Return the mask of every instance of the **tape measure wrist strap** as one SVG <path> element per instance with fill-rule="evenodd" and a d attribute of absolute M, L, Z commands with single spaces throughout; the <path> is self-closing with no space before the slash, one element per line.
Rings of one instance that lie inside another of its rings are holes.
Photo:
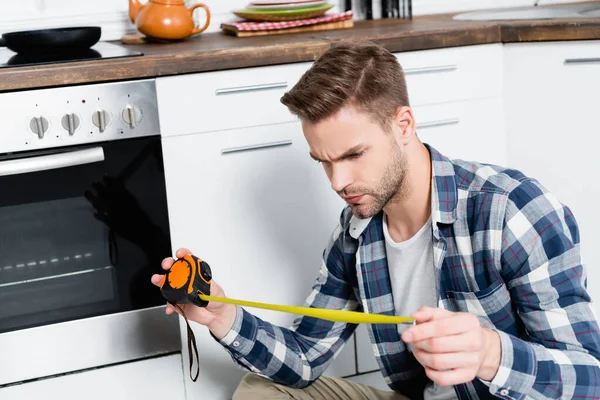
<path fill-rule="evenodd" d="M 183 309 L 179 305 L 175 304 L 173 305 L 179 310 L 185 321 L 187 326 L 187 339 L 189 359 L 190 375 L 191 380 L 195 382 L 199 375 L 199 368 L 200 370 L 199 361 L 199 356 L 196 341 L 195 335 L 191 327 L 188 319 Z M 196 373 L 194 377 L 192 374 L 194 355 L 196 359 Z"/>

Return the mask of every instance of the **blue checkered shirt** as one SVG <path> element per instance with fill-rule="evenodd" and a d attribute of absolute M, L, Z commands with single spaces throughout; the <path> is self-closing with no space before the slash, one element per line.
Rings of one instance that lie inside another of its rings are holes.
<path fill-rule="evenodd" d="M 439 291 L 439 306 L 455 312 L 466 312 L 476 315 L 483 326 L 497 331 L 501 340 L 501 360 L 498 372 L 490 383 L 477 379 L 454 387 L 458 399 L 502 398 L 507 399 L 600 399 L 600 333 L 587 290 L 586 272 L 580 259 L 579 232 L 573 213 L 538 182 L 516 170 L 485 164 L 448 159 L 428 145 L 432 162 L 432 208 L 434 259 Z M 357 325 L 331 322 L 309 317 L 298 317 L 289 329 L 273 325 L 239 307 L 232 330 L 220 342 L 240 366 L 279 383 L 299 388 L 309 385 L 321 375 L 355 330 Z M 339 223 L 324 253 L 319 276 L 306 302 L 306 306 L 390 315 L 395 314 L 382 225 L 382 213 L 370 219 L 356 219 L 348 207 L 342 211 Z M 414 399 L 422 398 L 428 379 L 423 368 L 407 348 L 395 325 L 375 324 L 367 327 L 380 370 L 390 388 Z"/>

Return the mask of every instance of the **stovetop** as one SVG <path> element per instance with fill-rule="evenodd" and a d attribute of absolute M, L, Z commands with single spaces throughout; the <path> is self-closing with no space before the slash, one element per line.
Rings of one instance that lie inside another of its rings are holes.
<path fill-rule="evenodd" d="M 30 56 L 25 56 L 11 51 L 6 48 L 0 48 L 0 68 L 5 68 L 48 64 L 65 63 L 78 61 L 97 60 L 128 57 L 142 56 L 143 53 L 129 49 L 119 45 L 105 42 L 99 42 L 93 46 L 89 50 L 75 54 L 49 54 Z"/>

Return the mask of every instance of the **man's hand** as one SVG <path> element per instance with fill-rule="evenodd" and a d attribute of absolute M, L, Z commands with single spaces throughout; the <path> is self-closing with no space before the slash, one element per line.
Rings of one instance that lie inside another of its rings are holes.
<path fill-rule="evenodd" d="M 210 302 L 205 308 L 190 304 L 179 304 L 188 319 L 208 327 L 217 338 L 221 339 L 228 333 L 232 326 L 236 316 L 236 308 L 234 305 L 215 302 Z M 225 297 L 224 290 L 212 280 L 210 289 L 212 296 Z M 164 259 L 161 265 L 164 270 L 169 270 L 174 263 L 174 259 L 169 257 Z M 192 254 L 190 250 L 183 248 L 176 251 L 177 259 Z M 154 274 L 151 278 L 152 283 L 157 286 L 160 286 L 163 275 L 158 274 Z M 170 304 L 166 305 L 166 314 L 171 314 L 176 311 L 180 312 Z"/>
<path fill-rule="evenodd" d="M 500 338 L 496 332 L 482 327 L 474 315 L 466 313 L 456 313 L 436 308 L 424 307 L 412 315 L 418 324 L 405 331 L 402 335 L 403 342 L 414 345 L 413 353 L 416 358 L 425 368 L 427 376 L 433 381 L 443 386 L 454 385 L 471 381 L 476 377 L 486 381 L 492 381 L 496 374 L 499 367 L 501 355 L 501 347 Z"/>

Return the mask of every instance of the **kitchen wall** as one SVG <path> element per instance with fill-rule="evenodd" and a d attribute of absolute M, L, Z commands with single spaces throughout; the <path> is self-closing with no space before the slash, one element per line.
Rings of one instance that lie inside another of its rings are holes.
<path fill-rule="evenodd" d="M 110 40 L 119 39 L 124 33 L 136 32 L 127 15 L 128 0 L 99 0 L 95 1 L 85 0 L 78 1 L 66 0 L 21 0 L 17 1 L 5 1 L 0 16 L 0 33 L 29 29 L 39 29 L 49 27 L 54 27 L 84 25 L 100 25 L 103 29 L 103 35 L 102 40 Z M 413 0 L 413 14 L 418 15 L 469 10 L 495 7 L 503 7 L 532 5 L 535 0 Z M 215 32 L 220 30 L 220 25 L 223 21 L 230 20 L 235 18 L 230 10 L 243 7 L 252 0 L 202 0 L 210 7 L 212 15 L 211 24 L 207 31 Z M 540 4 L 575 2 L 575 0 L 541 0 Z M 203 10 L 197 12 L 197 18 L 203 21 Z M 186 0 L 188 4 L 197 2 L 197 0 Z M 329 0 L 340 4 L 339 0 Z"/>

